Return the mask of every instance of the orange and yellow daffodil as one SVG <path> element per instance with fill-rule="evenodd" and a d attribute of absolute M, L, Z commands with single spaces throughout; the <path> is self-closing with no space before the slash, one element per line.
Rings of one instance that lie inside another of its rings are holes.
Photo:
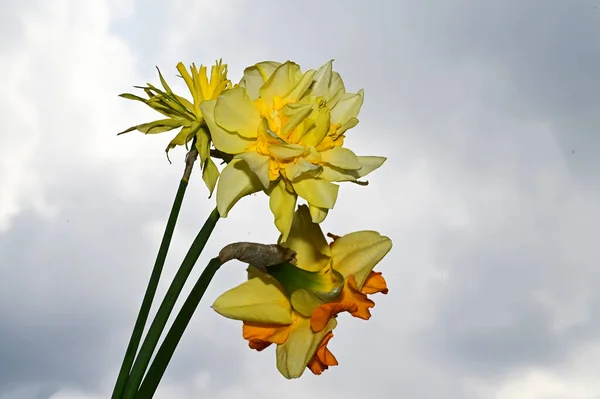
<path fill-rule="evenodd" d="M 320 374 L 330 366 L 338 365 L 337 360 L 327 347 L 337 323 L 336 314 L 346 311 L 358 318 L 370 319 L 370 309 L 375 303 L 366 296 L 377 292 L 387 293 L 387 286 L 383 277 L 373 269 L 391 249 L 392 244 L 390 239 L 374 231 L 359 231 L 341 237 L 333 236 L 334 242 L 328 244 L 318 224 L 313 222 L 308 207 L 300 206 L 294 215 L 288 239 L 284 245 L 296 252 L 296 265 L 286 263 L 268 268 L 268 274 L 250 266 L 248 270 L 248 281 L 222 294 L 213 305 L 213 309 L 225 317 L 243 321 L 243 335 L 251 348 L 261 351 L 272 344 L 276 344 L 277 367 L 281 374 L 288 379 L 300 377 L 307 367 L 315 374 Z"/>
<path fill-rule="evenodd" d="M 336 202 L 339 188 L 335 182 L 357 181 L 382 165 L 385 157 L 358 156 L 343 145 L 346 131 L 359 123 L 357 117 L 363 102 L 363 91 L 347 93 L 339 73 L 332 71 L 332 60 L 316 70 L 309 70 L 303 73 L 298 65 L 290 61 L 283 63 L 265 61 L 246 68 L 239 85 L 223 93 L 215 100 L 203 102 L 200 107 L 208 125 L 216 150 L 234 156 L 221 174 L 217 189 L 217 206 L 221 216 L 226 217 L 232 206 L 242 197 L 263 190 L 270 196 L 270 207 L 283 241 L 287 240 L 298 196 L 307 201 L 312 219 L 316 223 L 322 222 Z"/>
<path fill-rule="evenodd" d="M 166 152 L 179 145 L 186 145 L 196 137 L 196 148 L 199 154 L 204 181 L 212 195 L 220 172 L 210 157 L 211 138 L 203 117 L 200 106 L 204 101 L 215 99 L 232 85 L 227 76 L 227 65 L 219 61 L 211 68 L 210 80 L 208 79 L 206 66 L 201 65 L 198 69 L 193 63 L 189 72 L 181 62 L 175 66 L 184 80 L 192 96 L 192 101 L 175 94 L 166 82 L 159 70 L 159 75 L 164 91 L 150 84 L 145 87 L 137 87 L 144 90 L 147 95 L 148 99 L 127 93 L 119 95 L 127 99 L 140 101 L 167 117 L 167 118 L 133 126 L 118 134 L 121 134 L 136 130 L 146 134 L 155 134 L 181 128 L 180 132 L 171 141 L 166 148 Z"/>

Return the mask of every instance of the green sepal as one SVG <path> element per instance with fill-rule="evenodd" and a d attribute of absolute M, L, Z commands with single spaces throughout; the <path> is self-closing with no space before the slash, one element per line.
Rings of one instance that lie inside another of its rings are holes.
<path fill-rule="evenodd" d="M 298 311 L 306 316 L 310 315 L 316 306 L 336 300 L 341 294 L 345 281 L 342 274 L 330 267 L 326 267 L 317 272 L 312 272 L 304 270 L 290 263 L 284 263 L 278 265 L 269 267 L 267 272 L 271 275 L 280 283 L 292 301 L 292 306 Z"/>

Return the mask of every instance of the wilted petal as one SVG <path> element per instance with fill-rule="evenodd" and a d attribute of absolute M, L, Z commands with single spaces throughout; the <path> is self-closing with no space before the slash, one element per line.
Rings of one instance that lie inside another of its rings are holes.
<path fill-rule="evenodd" d="M 200 104 L 200 109 L 209 128 L 213 144 L 217 150 L 221 151 L 228 154 L 237 154 L 245 152 L 253 145 L 254 140 L 247 139 L 242 137 L 236 133 L 227 131 L 218 126 L 215 122 L 214 115 L 216 100 L 208 100 L 210 101 L 205 101 Z"/>
<path fill-rule="evenodd" d="M 318 207 L 330 209 L 333 209 L 338 195 L 339 186 L 325 180 L 316 178 L 307 178 L 294 181 L 292 184 L 297 194 L 311 204 Z"/>
<path fill-rule="evenodd" d="M 277 367 L 281 374 L 288 379 L 299 378 L 302 374 L 325 336 L 336 327 L 337 323 L 336 319 L 331 319 L 325 328 L 320 333 L 312 333 L 310 326 L 310 319 L 302 317 L 298 317 L 294 322 L 294 327 L 285 343 L 277 346 L 276 354 L 277 356 Z"/>
<path fill-rule="evenodd" d="M 253 104 L 244 88 L 239 87 L 228 90 L 219 96 L 214 111 L 214 117 L 217 124 L 224 129 L 230 132 L 235 132 L 243 137 L 250 138 L 257 138 L 257 129 L 261 119 L 260 113 L 257 107 Z"/>
<path fill-rule="evenodd" d="M 331 246 L 332 254 L 333 267 L 345 276 L 354 275 L 359 289 L 361 288 L 372 270 L 385 256 L 392 249 L 392 242 L 388 237 L 380 235 L 377 231 L 361 231 L 348 234 L 335 240 Z"/>
<path fill-rule="evenodd" d="M 234 159 L 224 168 L 219 180 L 217 190 L 217 207 L 222 218 L 226 217 L 230 209 L 237 201 L 243 197 L 256 192 L 262 190 L 262 184 L 256 175 L 250 169 L 248 165 L 244 160 L 238 159 Z"/>
<path fill-rule="evenodd" d="M 212 307 L 217 313 L 228 318 L 238 320 L 261 323 L 290 324 L 292 321 L 292 314 L 290 302 L 283 290 L 276 280 L 266 274 L 261 277 L 256 277 L 249 280 L 232 289 L 227 291 L 217 298 Z"/>

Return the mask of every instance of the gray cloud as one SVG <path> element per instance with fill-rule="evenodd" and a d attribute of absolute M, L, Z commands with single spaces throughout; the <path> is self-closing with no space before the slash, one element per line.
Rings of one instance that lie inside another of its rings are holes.
<path fill-rule="evenodd" d="M 347 142 L 363 155 L 388 155 L 388 163 L 372 178 L 370 187 L 343 187 L 338 205 L 323 229 L 339 234 L 364 228 L 378 230 L 394 239 L 394 249 L 380 267 L 392 288 L 389 296 L 377 298 L 373 319 L 366 323 L 342 316 L 331 346 L 341 365 L 322 376 L 287 382 L 276 376 L 273 351 L 258 354 L 248 349 L 240 336 L 240 324 L 217 317 L 207 306 L 219 293 L 244 279 L 239 263 L 220 271 L 179 348 L 160 391 L 163 397 L 277 397 L 295 395 L 320 397 L 403 396 L 418 398 L 446 397 L 459 399 L 493 397 L 478 390 L 477 383 L 487 383 L 497 399 L 506 399 L 500 388 L 532 369 L 544 372 L 567 366 L 574 356 L 597 342 L 599 301 L 595 288 L 600 278 L 596 269 L 599 211 L 597 114 L 598 10 L 592 2 L 477 2 L 464 0 L 438 4 L 407 2 L 305 2 L 292 6 L 270 1 L 191 5 L 180 0 L 168 8 L 154 2 L 111 24 L 108 31 L 124 37 L 138 63 L 136 74 L 127 59 L 120 79 L 98 95 L 98 104 L 117 104 L 101 110 L 115 116 L 109 123 L 78 113 L 78 98 L 88 91 L 69 73 L 53 75 L 53 79 L 28 82 L 22 92 L 35 99 L 41 83 L 45 89 L 34 103 L 40 122 L 55 136 L 41 135 L 28 168 L 40 172 L 44 198 L 57 209 L 52 217 L 27 204 L 0 239 L 0 398 L 48 397 L 66 387 L 104 395 L 111 387 L 155 252 L 181 165 L 167 166 L 161 152 L 168 138 L 119 137 L 119 141 L 105 138 L 148 115 L 112 95 L 154 77 L 155 63 L 171 78 L 177 61 L 206 63 L 223 56 L 236 80 L 243 66 L 261 59 L 292 59 L 311 69 L 333 57 L 350 90 L 365 87 L 366 99 L 359 126 L 351 131 Z M 275 238 L 265 197 L 257 194 L 235 207 L 230 217 L 220 222 L 205 256 L 233 240 L 269 241 Z M 199 183 L 190 189 L 165 276 L 171 276 L 211 204 Z M 61 100 L 57 109 L 49 107 L 61 86 L 70 84 L 75 97 Z M 552 398 L 533 386 L 523 397 Z M 89 137 L 94 144 L 80 153 L 81 137 Z M 61 62 L 37 53 L 36 63 Z M 66 45 L 64 54 L 75 59 L 78 51 Z M 159 19 L 166 29 L 146 29 Z M 60 158 L 69 148 L 74 155 Z"/>

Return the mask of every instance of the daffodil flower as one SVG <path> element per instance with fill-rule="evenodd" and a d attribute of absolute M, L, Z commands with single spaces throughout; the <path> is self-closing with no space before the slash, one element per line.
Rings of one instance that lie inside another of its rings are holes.
<path fill-rule="evenodd" d="M 203 117 L 200 106 L 204 101 L 215 99 L 226 90 L 231 87 L 231 83 L 227 78 L 227 65 L 219 61 L 211 69 L 210 81 L 208 78 L 206 66 L 201 65 L 199 69 L 193 63 L 189 72 L 181 62 L 176 67 L 184 80 L 192 96 L 192 102 L 174 93 L 158 70 L 160 80 L 164 91 L 150 84 L 145 87 L 136 87 L 144 90 L 148 97 L 147 99 L 128 93 L 119 95 L 128 99 L 141 101 L 162 114 L 167 118 L 133 126 L 120 133 L 121 134 L 136 130 L 146 134 L 155 134 L 181 128 L 178 134 L 171 140 L 166 149 L 167 154 L 173 148 L 179 145 L 186 145 L 196 137 L 196 148 L 199 154 L 204 180 L 212 195 L 220 172 L 210 157 L 210 150 L 211 138 Z"/>
<path fill-rule="evenodd" d="M 225 317 L 243 321 L 243 336 L 249 343 L 250 348 L 261 351 L 272 344 L 276 344 L 277 369 L 287 379 L 300 377 L 307 367 L 315 374 L 320 374 L 330 366 L 338 365 L 337 360 L 327 347 L 337 323 L 336 316 L 339 312 L 346 311 L 359 318 L 368 320 L 374 303 L 366 295 L 380 292 L 387 293 L 386 282 L 380 273 L 372 272 L 374 268 L 389 251 L 392 245 L 391 240 L 374 231 L 359 231 L 340 237 L 334 236 L 334 242 L 328 244 L 318 224 L 312 222 L 309 208 L 301 205 L 294 215 L 289 238 L 285 245 L 296 252 L 297 265 L 284 264 L 268 267 L 268 274 L 250 266 L 248 270 L 248 281 L 222 294 L 213 305 L 213 309 Z"/>
<path fill-rule="evenodd" d="M 270 207 L 283 241 L 287 240 L 298 196 L 307 201 L 312 219 L 316 223 L 322 222 L 337 200 L 339 186 L 333 182 L 357 181 L 382 165 L 385 157 L 359 156 L 343 145 L 345 132 L 358 124 L 357 117 L 363 102 L 363 91 L 347 93 L 339 73 L 332 71 L 332 60 L 316 70 L 309 70 L 303 73 L 298 65 L 289 61 L 282 64 L 268 61 L 246 68 L 239 85 L 221 94 L 217 99 L 203 102 L 200 107 L 210 130 L 215 149 L 234 156 L 221 174 L 217 189 L 217 206 L 222 217 L 226 217 L 232 207 L 240 198 L 263 189 L 270 197 Z"/>

